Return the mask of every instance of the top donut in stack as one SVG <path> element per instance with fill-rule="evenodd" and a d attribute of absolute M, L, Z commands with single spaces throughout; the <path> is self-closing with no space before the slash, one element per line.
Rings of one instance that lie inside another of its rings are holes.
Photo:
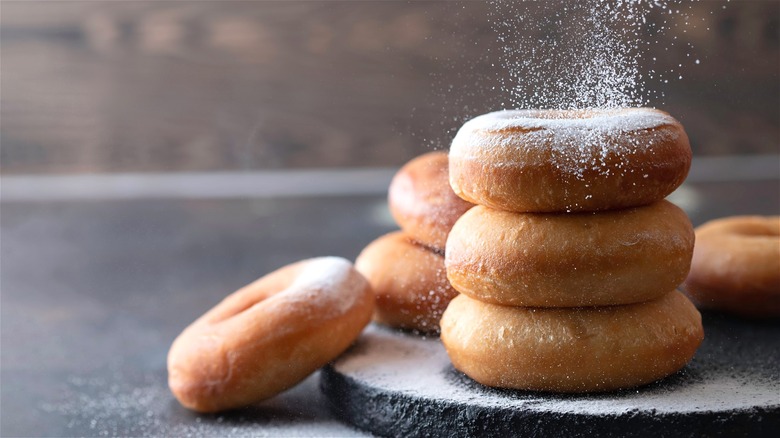
<path fill-rule="evenodd" d="M 562 111 L 544 110 L 513 110 L 490 113 L 470 120 L 460 129 L 453 141 L 450 152 L 450 183 L 455 193 L 467 201 L 496 209 L 518 212 L 588 212 L 617 209 L 647 205 L 665 198 L 685 180 L 689 170 L 692 156 L 688 138 L 681 124 L 665 112 L 647 108 Z"/>
<path fill-rule="evenodd" d="M 663 199 L 683 182 L 691 165 L 691 148 L 681 124 L 662 111 L 640 108 L 632 109 L 559 111 L 520 110 L 489 113 L 467 122 L 456 135 L 450 151 L 450 183 L 457 196 L 479 205 L 463 215 L 453 227 L 446 245 L 447 278 L 461 295 L 453 300 L 441 320 L 442 339 L 455 367 L 484 385 L 519 389 L 573 392 L 602 391 L 636 386 L 657 380 L 682 368 L 692 357 L 703 337 L 700 316 L 689 300 L 674 290 L 685 278 L 690 267 L 694 238 L 693 227 L 683 211 Z"/>

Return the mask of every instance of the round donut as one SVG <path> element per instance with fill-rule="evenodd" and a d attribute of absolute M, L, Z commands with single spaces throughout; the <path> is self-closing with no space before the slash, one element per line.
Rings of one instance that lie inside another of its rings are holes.
<path fill-rule="evenodd" d="M 200 412 L 213 412 L 240 407 L 269 398 L 293 386 L 343 352 L 357 337 L 370 320 L 374 304 L 373 294 L 367 281 L 343 258 L 325 257 L 305 260 L 279 269 L 233 293 L 186 328 L 174 341 L 168 355 L 169 388 L 184 407 Z"/>
<path fill-rule="evenodd" d="M 489 304 L 461 295 L 452 300 L 441 321 L 441 339 L 455 368 L 483 385 L 526 390 L 576 393 L 608 391 L 647 384 L 676 372 L 691 360 L 703 338 L 701 316 L 692 303 L 681 293 L 673 291 L 655 300 L 631 305 L 568 309 L 512 307 Z"/>
<path fill-rule="evenodd" d="M 767 217 L 757 216 L 734 216 L 707 222 L 696 229 L 696 243 L 690 273 L 683 287 L 699 308 L 710 308 L 750 317 L 780 317 L 780 216 Z"/>
<path fill-rule="evenodd" d="M 413 242 L 405 232 L 393 232 L 376 239 L 363 250 L 356 260 L 356 269 L 363 274 L 370 284 L 376 296 L 375 321 L 393 327 L 434 334 L 439 332 L 439 321 L 450 300 L 458 294 L 447 281 L 444 264 L 444 256 Z"/>
<path fill-rule="evenodd" d="M 470 202 L 508 211 L 527 212 L 574 212 L 609 210 L 645 205 L 663 199 L 683 182 L 689 170 L 692 156 L 688 138 L 681 124 L 665 112 L 648 108 L 626 108 L 606 110 L 507 110 L 482 115 L 465 123 L 453 140 L 449 155 L 450 184 L 458 196 Z"/>
<path fill-rule="evenodd" d="M 686 214 L 672 203 L 664 200 L 643 207 L 595 213 L 559 214 L 516 213 L 477 206 L 462 216 L 451 231 L 447 245 L 446 264 L 448 279 L 456 290 L 477 299 L 491 303 L 515 306 L 565 307 L 614 305 L 640 302 L 657 298 L 680 285 L 685 279 L 690 267 L 694 243 L 694 230 Z"/>
<path fill-rule="evenodd" d="M 424 154 L 410 161 L 398 171 L 391 182 L 388 192 L 388 198 L 390 211 L 397 224 L 417 242 L 438 250 L 444 249 L 448 233 L 457 219 L 473 205 L 458 197 L 449 185 L 447 152 L 436 151 Z"/>

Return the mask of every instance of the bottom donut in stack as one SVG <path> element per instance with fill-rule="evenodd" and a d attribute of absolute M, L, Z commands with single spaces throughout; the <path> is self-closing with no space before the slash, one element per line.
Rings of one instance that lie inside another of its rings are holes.
<path fill-rule="evenodd" d="M 658 299 L 638 304 L 581 308 L 537 308 L 504 306 L 485 303 L 462 294 L 452 300 L 442 319 L 442 340 L 455 367 L 479 383 L 489 386 L 529 390 L 579 393 L 605 391 L 633 387 L 652 382 L 676 372 L 689 362 L 702 340 L 701 318 L 692 303 L 679 292 L 673 290 Z"/>

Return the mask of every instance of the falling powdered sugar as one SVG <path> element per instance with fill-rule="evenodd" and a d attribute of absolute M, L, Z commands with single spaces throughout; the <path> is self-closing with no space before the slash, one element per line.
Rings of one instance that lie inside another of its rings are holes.
<path fill-rule="evenodd" d="M 494 0 L 490 17 L 501 45 L 501 62 L 508 76 L 501 79 L 503 92 L 508 96 L 510 105 L 519 108 L 569 109 L 634 107 L 647 105 L 650 98 L 663 97 L 648 88 L 648 81 L 668 82 L 664 73 L 653 70 L 643 73 L 646 64 L 652 65 L 656 60 L 646 55 L 651 49 L 659 44 L 659 37 L 676 24 L 669 24 L 668 16 L 681 16 L 686 26 L 695 27 L 678 0 L 643 1 L 639 0 L 592 0 L 557 2 Z M 675 77 L 681 77 L 680 73 L 670 72 Z"/>

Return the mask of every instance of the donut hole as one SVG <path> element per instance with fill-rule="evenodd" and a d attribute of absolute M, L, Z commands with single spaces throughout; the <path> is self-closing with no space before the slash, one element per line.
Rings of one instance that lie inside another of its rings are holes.
<path fill-rule="evenodd" d="M 222 322 L 233 318 L 243 313 L 258 303 L 262 301 L 244 303 L 241 307 L 235 309 L 231 312 L 223 315 L 218 319 L 213 322 L 216 323 Z"/>
<path fill-rule="evenodd" d="M 215 324 L 221 323 L 230 320 L 239 316 L 244 313 L 258 304 L 262 303 L 266 299 L 275 294 L 273 293 L 256 300 L 250 301 L 243 303 L 238 307 L 231 309 L 231 311 L 219 316 L 218 318 L 212 321 Z"/>
<path fill-rule="evenodd" d="M 301 266 L 297 265 L 292 265 L 283 268 L 255 281 L 237 291 L 226 299 L 231 301 L 225 305 L 225 308 L 213 315 L 208 321 L 212 324 L 219 324 L 234 319 L 269 298 L 283 292 L 289 288 L 299 273 Z"/>
<path fill-rule="evenodd" d="M 775 227 L 768 224 L 747 223 L 745 224 L 735 224 L 731 231 L 735 235 L 743 237 L 780 237 L 780 227 Z"/>
<path fill-rule="evenodd" d="M 743 236 L 766 237 L 780 237 L 780 230 L 778 229 L 765 228 L 761 229 L 757 228 L 747 230 L 743 230 L 739 234 Z"/>

